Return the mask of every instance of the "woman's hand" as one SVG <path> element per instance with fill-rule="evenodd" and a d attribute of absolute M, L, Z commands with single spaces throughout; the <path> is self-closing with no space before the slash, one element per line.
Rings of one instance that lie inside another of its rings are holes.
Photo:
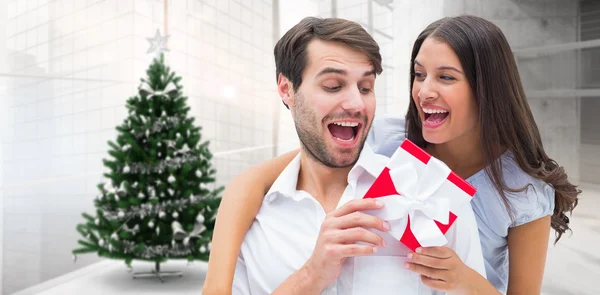
<path fill-rule="evenodd" d="M 475 285 L 484 278 L 476 272 L 463 263 L 459 256 L 451 249 L 447 247 L 425 247 L 416 249 L 416 253 L 412 253 L 408 254 L 409 262 L 405 262 L 405 267 L 414 272 L 419 273 L 424 284 L 436 290 L 447 292 L 453 294 L 459 294 L 463 295 L 472 294 L 476 294 L 478 289 Z"/>

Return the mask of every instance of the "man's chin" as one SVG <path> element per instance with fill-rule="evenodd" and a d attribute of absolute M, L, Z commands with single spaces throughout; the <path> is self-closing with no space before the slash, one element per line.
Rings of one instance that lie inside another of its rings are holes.
<path fill-rule="evenodd" d="M 327 163 L 323 163 L 332 168 L 345 168 L 353 166 L 358 160 L 360 153 L 356 148 L 351 150 L 344 150 L 342 151 L 338 150 L 330 151 L 329 156 L 330 154 L 330 161 Z"/>
<path fill-rule="evenodd" d="M 364 138 L 357 140 L 357 144 L 350 148 L 346 148 L 338 146 L 335 146 L 329 149 L 329 153 L 332 165 L 329 167 L 344 168 L 355 165 L 358 160 L 364 146 L 365 140 Z"/>
<path fill-rule="evenodd" d="M 306 145 L 304 140 L 300 139 L 300 140 L 304 150 L 310 157 L 325 166 L 331 168 L 345 168 L 354 166 L 358 160 L 365 143 L 365 138 L 361 138 L 356 144 L 351 147 L 344 147 L 331 142 L 324 141 L 320 147 L 317 145 Z"/>

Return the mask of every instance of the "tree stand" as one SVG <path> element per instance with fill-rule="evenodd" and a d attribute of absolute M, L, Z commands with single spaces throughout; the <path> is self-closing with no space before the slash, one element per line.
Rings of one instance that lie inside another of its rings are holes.
<path fill-rule="evenodd" d="M 161 282 L 164 283 L 164 282 L 163 278 L 168 277 L 182 277 L 183 273 L 180 271 L 160 271 L 160 264 L 159 262 L 155 262 L 155 269 L 153 269 L 149 272 L 137 272 L 133 274 L 133 279 L 140 278 L 151 278 L 158 277 Z"/>

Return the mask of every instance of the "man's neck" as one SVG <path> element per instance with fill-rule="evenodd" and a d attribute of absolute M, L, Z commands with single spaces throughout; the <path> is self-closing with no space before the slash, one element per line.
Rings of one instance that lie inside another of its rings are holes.
<path fill-rule="evenodd" d="M 326 213 L 330 212 L 336 208 L 343 193 L 347 186 L 347 178 L 352 166 L 343 168 L 333 168 L 329 167 L 309 156 L 303 149 L 300 154 L 300 169 L 298 177 L 297 190 L 302 190 L 312 195 L 322 206 Z"/>

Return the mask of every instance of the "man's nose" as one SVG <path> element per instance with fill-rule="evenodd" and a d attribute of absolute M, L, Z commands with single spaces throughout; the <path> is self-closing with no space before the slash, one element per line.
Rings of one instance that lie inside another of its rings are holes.
<path fill-rule="evenodd" d="M 354 88 L 356 89 L 352 89 L 347 92 L 343 99 L 342 108 L 349 111 L 356 112 L 363 111 L 365 107 L 365 105 L 362 94 L 358 88 Z"/>

